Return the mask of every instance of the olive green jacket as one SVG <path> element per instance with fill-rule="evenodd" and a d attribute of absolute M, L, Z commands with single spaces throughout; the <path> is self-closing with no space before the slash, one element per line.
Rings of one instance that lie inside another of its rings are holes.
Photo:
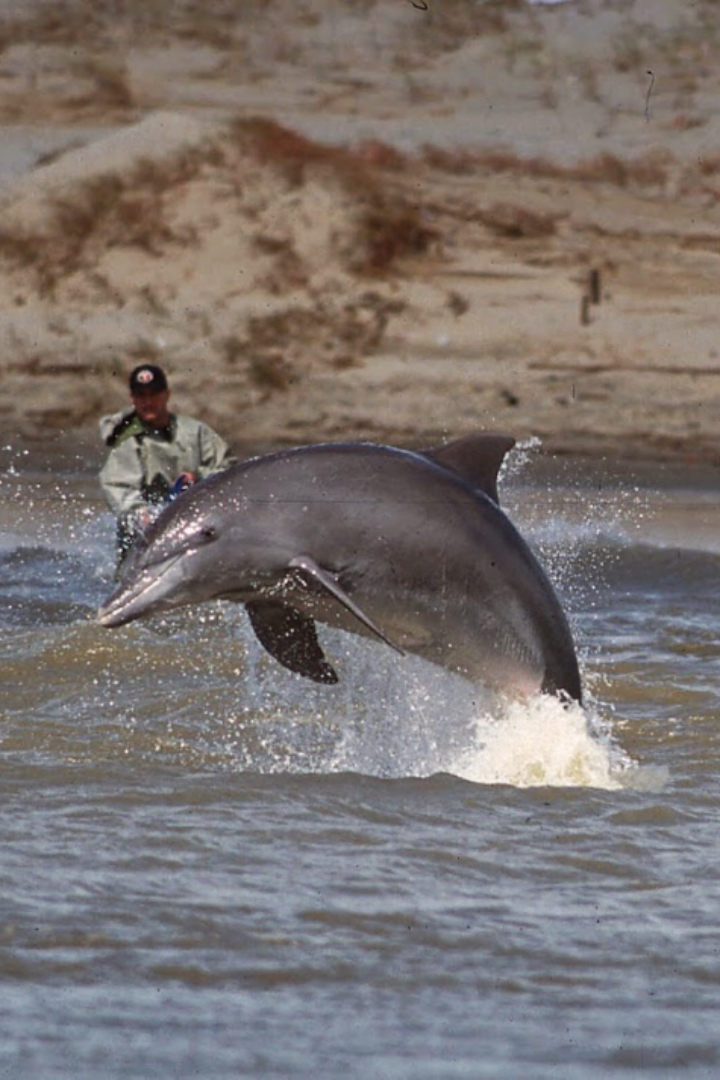
<path fill-rule="evenodd" d="M 110 508 L 117 517 L 129 514 L 147 505 L 164 502 L 179 475 L 184 472 L 191 472 L 200 480 L 233 464 L 228 445 L 209 426 L 190 417 L 172 414 L 170 428 L 166 433 L 145 426 L 130 409 L 100 419 L 100 431 L 103 441 L 112 448 L 99 474 L 102 491 Z"/>

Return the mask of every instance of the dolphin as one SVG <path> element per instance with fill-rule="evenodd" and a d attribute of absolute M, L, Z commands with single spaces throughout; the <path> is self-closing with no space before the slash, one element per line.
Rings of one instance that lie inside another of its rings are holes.
<path fill-rule="evenodd" d="M 317 444 L 279 451 L 242 462 L 187 489 L 159 515 L 127 559 L 120 583 L 97 613 L 104 627 L 117 627 L 156 612 L 220 598 L 244 604 L 259 643 L 283 666 L 321 684 L 339 681 L 318 640 L 316 622 L 380 640 L 398 652 L 416 654 L 471 680 L 517 697 L 542 692 L 581 701 L 581 684 L 572 636 L 559 600 L 537 559 L 498 503 L 497 474 L 504 457 L 515 443 L 510 436 L 479 433 L 421 452 L 362 442 Z"/>

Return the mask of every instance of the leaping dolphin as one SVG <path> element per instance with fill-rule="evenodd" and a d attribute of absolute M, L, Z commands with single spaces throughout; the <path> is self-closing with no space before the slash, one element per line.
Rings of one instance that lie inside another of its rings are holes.
<path fill-rule="evenodd" d="M 477 682 L 518 696 L 543 691 L 581 700 L 581 684 L 571 632 L 553 588 L 533 553 L 497 503 L 497 473 L 513 438 L 479 433 L 421 453 L 369 443 L 336 443 L 305 446 L 250 459 L 193 486 L 162 512 L 127 560 L 120 584 L 99 610 L 97 619 L 104 627 L 117 627 L 155 612 L 214 599 L 227 599 L 245 604 L 256 635 L 267 651 L 286 668 L 324 684 L 339 680 L 318 641 L 315 621 L 381 640 L 399 652 L 416 654 Z"/>

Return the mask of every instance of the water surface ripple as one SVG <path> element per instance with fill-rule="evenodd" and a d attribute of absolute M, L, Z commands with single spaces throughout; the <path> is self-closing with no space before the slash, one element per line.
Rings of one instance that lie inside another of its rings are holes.
<path fill-rule="evenodd" d="M 463 682 L 411 661 L 406 667 L 381 647 L 324 634 L 343 679 L 338 688 L 315 687 L 282 671 L 258 649 L 239 609 L 211 607 L 110 633 L 94 625 L 93 612 L 111 584 L 112 526 L 81 477 L 29 478 L 10 474 L 0 481 L 0 755 L 2 814 L 0 829 L 0 1074 L 36 1080 L 171 1077 L 375 1077 L 397 1080 L 716 1077 L 720 1069 L 719 686 L 717 509 L 703 491 L 556 491 L 552 507 L 538 489 L 508 482 L 507 505 L 550 569 L 573 621 L 589 693 L 588 715 L 542 705 L 499 713 Z"/>

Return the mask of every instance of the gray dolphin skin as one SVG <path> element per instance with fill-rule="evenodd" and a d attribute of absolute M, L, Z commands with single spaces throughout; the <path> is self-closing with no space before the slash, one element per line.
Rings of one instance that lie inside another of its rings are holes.
<path fill-rule="evenodd" d="M 475 681 L 518 697 L 542 691 L 581 700 L 580 678 L 570 627 L 550 583 L 531 550 L 497 503 L 496 476 L 505 454 L 515 445 L 511 437 L 483 433 L 464 437 L 439 448 L 418 452 L 365 443 L 314 444 L 250 459 L 191 487 L 161 513 L 127 560 L 121 582 L 97 613 L 101 625 L 114 628 L 157 612 L 220 598 L 245 604 L 256 636 L 267 651 L 286 668 L 321 683 L 335 683 L 338 677 L 318 642 L 316 622 L 381 641 L 401 653 L 413 653 Z"/>

